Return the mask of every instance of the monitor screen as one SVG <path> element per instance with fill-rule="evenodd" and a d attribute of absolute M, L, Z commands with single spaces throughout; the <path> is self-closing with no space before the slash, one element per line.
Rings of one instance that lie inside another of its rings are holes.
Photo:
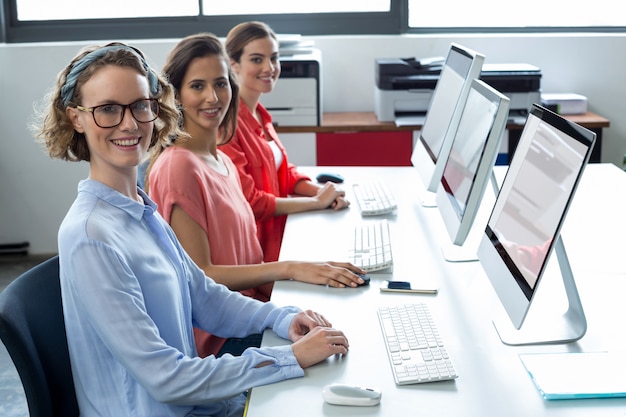
<path fill-rule="evenodd" d="M 417 169 L 427 191 L 432 193 L 436 192 L 450 146 L 451 139 L 456 129 L 460 115 L 473 80 L 480 77 L 484 56 L 472 50 L 453 43 L 451 46 L 434 91 L 419 138 L 414 147 L 411 159 L 412 163 Z"/>
<path fill-rule="evenodd" d="M 579 181 L 590 155 L 595 139 L 595 134 L 538 105 L 533 105 L 522 132 L 521 137 L 490 216 L 478 252 L 481 264 L 515 327 L 519 330 L 525 318 L 556 240 L 561 238 L 559 233 Z"/>
<path fill-rule="evenodd" d="M 437 194 L 437 205 L 453 245 L 463 245 L 471 230 L 482 202 L 484 193 L 491 176 L 506 124 L 510 100 L 504 95 L 477 78 L 473 82 L 460 118 L 444 168 Z M 477 228 L 474 250 L 476 250 L 485 225 L 483 221 L 482 228 Z M 485 207 L 489 213 L 492 207 Z"/>

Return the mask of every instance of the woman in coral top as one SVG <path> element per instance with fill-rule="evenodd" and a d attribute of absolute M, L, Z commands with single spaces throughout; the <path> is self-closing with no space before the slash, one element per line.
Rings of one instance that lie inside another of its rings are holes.
<path fill-rule="evenodd" d="M 171 226 L 186 251 L 208 276 L 234 290 L 262 301 L 268 301 L 274 280 L 293 279 L 305 282 L 340 287 L 353 287 L 364 282 L 355 273 L 365 272 L 348 263 L 317 263 L 292 261 L 263 263 L 263 254 L 257 237 L 254 215 L 242 192 L 239 176 L 233 162 L 217 148 L 218 142 L 232 137 L 236 120 L 238 89 L 232 79 L 227 58 L 220 40 L 212 34 L 190 35 L 180 41 L 168 56 L 163 72 L 175 89 L 177 103 L 182 113 L 182 127 L 187 136 L 176 138 L 171 146 L 157 146 L 153 152 L 148 172 L 147 189 L 163 217 Z M 225 339 L 194 329 L 197 348 L 201 358 L 213 354 L 219 356 L 225 352 L 239 354 L 243 349 L 260 343 L 260 335 L 242 339 Z"/>
<path fill-rule="evenodd" d="M 288 161 L 287 154 L 272 124 L 272 117 L 260 102 L 261 94 L 271 92 L 280 74 L 280 65 L 278 53 L 278 42 L 275 34 L 269 26 L 260 22 L 245 22 L 234 27 L 229 33 L 226 40 L 226 49 L 240 85 L 240 106 L 236 133 L 232 141 L 221 148 L 237 166 L 246 198 L 252 208 L 256 219 L 265 261 L 274 261 L 278 259 L 287 214 L 329 208 L 337 210 L 347 207 L 350 203 L 344 198 L 345 194 L 332 183 L 319 185 L 311 181 L 309 177 L 297 171 L 295 166 Z"/>

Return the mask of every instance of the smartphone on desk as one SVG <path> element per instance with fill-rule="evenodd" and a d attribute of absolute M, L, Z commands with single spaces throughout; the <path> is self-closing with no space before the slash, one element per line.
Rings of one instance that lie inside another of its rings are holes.
<path fill-rule="evenodd" d="M 390 292 L 409 293 L 432 294 L 436 294 L 438 291 L 438 289 L 434 287 L 421 287 L 417 288 L 413 286 L 410 282 L 406 281 L 389 280 L 383 282 L 380 288 L 380 292 Z"/>

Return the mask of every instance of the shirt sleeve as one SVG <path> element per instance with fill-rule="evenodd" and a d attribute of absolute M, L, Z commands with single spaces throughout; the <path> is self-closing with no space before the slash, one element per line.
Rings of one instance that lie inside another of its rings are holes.
<path fill-rule="evenodd" d="M 158 401 L 171 404 L 198 405 L 231 397 L 251 387 L 275 382 L 304 375 L 289 344 L 277 347 L 256 349 L 239 357 L 228 356 L 218 359 L 213 356 L 202 358 L 191 356 L 165 342 L 161 334 L 169 329 L 159 329 L 153 320 L 144 301 L 144 290 L 123 256 L 107 245 L 98 241 L 89 240 L 75 245 L 65 269 L 72 271 L 71 291 L 80 295 L 82 318 L 80 322 L 93 327 L 103 345 L 93 349 L 94 355 L 84 360 L 97 361 L 112 356 L 110 368 L 119 373 L 120 380 L 125 380 L 124 371 L 128 373 Z M 269 303 L 262 303 L 231 291 L 208 278 L 194 265 L 188 264 L 191 309 L 199 325 L 214 333 L 242 335 L 248 331 L 258 332 L 267 327 L 274 328 L 283 338 L 297 308 L 279 308 Z M 175 303 L 179 297 L 163 294 L 163 302 Z M 189 331 L 191 325 L 181 323 L 177 327 L 189 327 L 180 331 Z M 179 309 L 185 310 L 184 295 Z M 271 365 L 256 368 L 266 362 Z M 241 320 L 231 320 L 238 316 Z"/>
<path fill-rule="evenodd" d="M 150 173 L 149 180 L 150 197 L 157 203 L 160 213 L 167 222 L 171 222 L 171 217 L 174 206 L 178 206 L 205 230 L 209 228 L 206 219 L 207 208 L 202 197 L 197 190 L 206 188 L 202 181 L 202 175 L 199 171 L 198 161 L 190 152 L 168 149 L 158 159 Z"/>

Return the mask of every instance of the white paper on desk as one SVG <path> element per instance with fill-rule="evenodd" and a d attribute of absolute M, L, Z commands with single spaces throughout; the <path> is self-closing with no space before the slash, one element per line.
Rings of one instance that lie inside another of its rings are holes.
<path fill-rule="evenodd" d="M 539 354 L 520 354 L 519 356 L 540 393 L 548 400 L 594 398 L 617 397 L 626 397 L 626 379 L 624 375 L 626 368 L 626 352 L 610 352 L 551 353 Z"/>

